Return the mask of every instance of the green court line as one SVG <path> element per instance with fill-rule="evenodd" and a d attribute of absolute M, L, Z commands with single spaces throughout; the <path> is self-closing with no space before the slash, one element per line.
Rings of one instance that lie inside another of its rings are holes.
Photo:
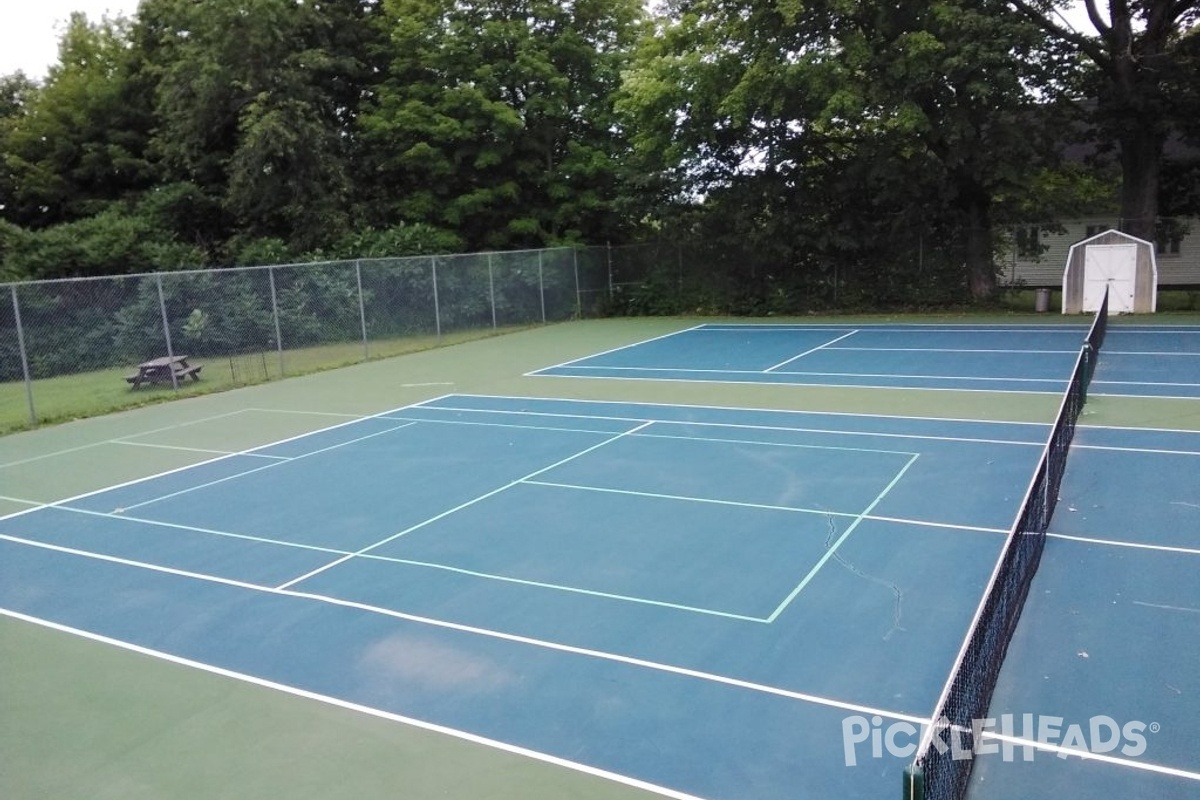
<path fill-rule="evenodd" d="M 836 551 L 865 518 L 885 497 L 899 482 L 919 456 L 915 455 L 908 461 L 862 513 L 856 518 L 818 561 L 808 573 L 768 618 L 768 622 L 774 622 L 779 616 L 794 600 L 812 580 L 819 571 L 833 556 Z"/>

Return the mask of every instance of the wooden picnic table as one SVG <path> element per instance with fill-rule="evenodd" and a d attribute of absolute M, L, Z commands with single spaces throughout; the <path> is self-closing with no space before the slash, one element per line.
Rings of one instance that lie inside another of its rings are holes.
<path fill-rule="evenodd" d="M 139 364 L 137 373 L 124 377 L 134 390 L 144 384 L 170 384 L 173 380 L 177 383 L 189 376 L 198 381 L 202 365 L 188 365 L 187 356 L 167 356 L 153 359 Z"/>

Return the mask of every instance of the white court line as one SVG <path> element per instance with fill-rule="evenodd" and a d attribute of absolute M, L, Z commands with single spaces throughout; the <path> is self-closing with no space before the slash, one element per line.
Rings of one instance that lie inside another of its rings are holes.
<path fill-rule="evenodd" d="M 165 661 L 171 663 L 351 711 L 403 724 L 553 765 L 657 794 L 676 800 L 704 800 L 702 798 L 613 772 L 457 729 L 378 709 L 189 659 L 87 631 L 0 608 L 0 615 Z"/>
<path fill-rule="evenodd" d="M 1119 355 L 1124 356 L 1151 357 L 1167 356 L 1190 357 L 1200 357 L 1200 352 L 1157 351 L 1144 351 L 1146 352 L 1135 351 L 1101 350 L 1101 353 L 1105 356 Z"/>
<path fill-rule="evenodd" d="M 1102 445 L 1078 444 L 1072 443 L 1072 448 L 1105 451 L 1131 452 L 1148 454 L 1195 455 L 1200 455 L 1200 451 L 1167 449 L 1163 448 L 1142 448 Z"/>
<path fill-rule="evenodd" d="M 923 386 L 876 384 L 859 383 L 777 382 L 746 380 L 721 380 L 675 377 L 644 377 L 633 375 L 608 376 L 600 375 L 559 375 L 536 373 L 528 373 L 526 377 L 553 378 L 562 378 L 574 380 L 586 380 L 665 381 L 683 383 L 697 383 L 718 386 L 735 386 L 739 385 L 768 386 L 784 388 L 876 389 L 881 390 L 979 393 L 995 394 L 1051 395 L 1059 398 L 1063 392 L 1055 390 L 1025 389 L 1008 389 Z M 785 375 L 794 373 L 771 373 Z M 573 370 L 581 367 L 568 367 Z M 1065 386 L 1067 380 L 1060 382 Z"/>
<path fill-rule="evenodd" d="M 1168 428 L 1144 426 L 1131 426 L 1109 425 L 1086 423 L 1077 423 L 1077 429 L 1084 429 L 1128 431 L 1140 431 L 1156 433 L 1173 433 L 1190 434 L 1200 436 L 1200 430 L 1196 429 Z"/>
<path fill-rule="evenodd" d="M 986 333 L 999 334 L 1022 333 L 1069 333 L 1077 335 L 1088 330 L 1085 326 L 1075 324 L 1053 325 L 1042 327 L 1006 327 L 1002 325 L 991 327 L 969 327 L 970 323 L 862 323 L 857 326 L 864 333 L 890 332 L 905 333 L 929 333 L 936 334 L 946 332 L 957 335 L 963 333 Z M 753 323 L 739 324 L 715 323 L 700 326 L 707 330 L 773 332 L 822 330 L 844 330 L 849 326 L 845 324 L 820 323 L 811 325 L 800 323 Z"/>
<path fill-rule="evenodd" d="M 828 348 L 835 350 L 860 352 L 909 352 L 932 353 L 965 353 L 998 354 L 1056 355 L 1068 355 L 1074 357 L 1078 355 L 1078 350 L 1066 350 L 1002 349 L 965 348 L 912 348 L 890 347 L 866 347 L 841 346 Z"/>
<path fill-rule="evenodd" d="M 815 352 L 822 350 L 859 332 L 857 329 L 856 329 L 816 347 L 811 348 L 784 361 L 762 370 L 764 372 L 770 372 Z"/>
<path fill-rule="evenodd" d="M 163 566 L 0 534 L 0 539 L 38 548 L 152 571 L 272 595 L 302 599 L 381 615 L 417 624 L 531 646 L 541 649 L 583 656 L 609 662 L 645 668 L 659 672 L 697 679 L 756 692 L 867 715 L 876 715 L 917 724 L 930 724 L 928 719 L 914 715 L 877 708 L 687 668 L 634 657 L 422 616 L 329 596 L 275 587 L 268 587 L 232 579 Z M 16 613 L 1 609 L 0 613 Z"/>
<path fill-rule="evenodd" d="M 796 427 L 757 425 L 721 422 L 706 422 L 691 420 L 655 420 L 656 424 L 663 425 L 727 428 L 738 430 L 751 430 L 839 435 L 989 444 L 1044 447 L 1045 443 L 982 438 L 937 436 L 922 434 L 910 434 Z M 475 409 L 464 407 L 430 406 L 429 410 L 536 416 L 545 416 L 578 419 L 597 419 L 613 421 L 638 422 L 643 420 L 627 417 L 565 414 L 538 412 Z M 961 420 L 940 420 L 935 418 L 891 417 L 897 419 L 962 422 L 979 422 L 983 424 L 1009 424 L 1034 425 L 1044 428 L 1050 428 L 1047 423 L 1016 423 Z M 750 410 L 769 413 L 804 414 L 810 416 L 819 416 L 827 412 L 791 412 L 765 409 L 719 409 L 724 410 Z M 652 433 L 639 433 L 637 438 L 701 438 Z M 904 451 L 883 450 L 873 451 L 863 448 L 845 448 L 876 452 L 896 453 Z M 843 412 L 828 412 L 834 415 L 859 416 L 873 417 L 873 415 L 856 415 Z M 738 441 L 713 437 L 712 442 Z M 786 443 L 752 442 L 780 446 Z M 469 424 L 486 425 L 492 423 L 478 422 Z M 456 424 L 455 420 L 446 420 L 446 424 Z"/>
<path fill-rule="evenodd" d="M 801 581 L 768 618 L 768 622 L 774 622 L 778 617 L 804 589 L 864 519 L 885 497 L 900 481 L 904 475 L 920 456 L 914 454 L 862 513 L 854 520 L 811 569 Z"/>
<path fill-rule="evenodd" d="M 493 422 L 489 421 L 471 421 L 459 419 L 440 419 L 416 416 L 410 412 L 406 412 L 402 415 L 380 417 L 383 419 L 400 421 L 408 420 L 437 425 L 452 425 L 505 428 L 511 429 L 604 435 L 612 435 L 615 431 L 583 428 L 555 427 L 556 426 Z M 544 416 L 539 414 L 520 412 L 504 412 L 518 415 L 537 416 Z M 620 421 L 614 418 L 596 417 L 589 417 L 589 419 L 603 419 L 615 421 Z M 570 415 L 561 415 L 565 418 L 571 418 Z M 484 412 L 488 413 L 500 413 L 498 412 Z"/>
<path fill-rule="evenodd" d="M 296 435 L 234 453 L 229 456 L 221 456 L 174 468 L 85 492 L 40 505 L 36 507 L 0 517 L 0 521 L 30 513 L 46 507 L 55 507 L 111 491 L 164 477 L 198 467 L 215 463 L 239 455 L 250 455 L 257 451 L 300 440 L 306 437 L 324 433 L 411 407 L 419 405 L 415 403 L 398 409 L 390 409 L 379 414 L 356 418 L 320 429 Z M 436 397 L 421 402 L 434 402 L 448 396 Z M 239 411 L 206 419 L 212 419 L 233 415 Z M 168 427 L 146 433 L 172 429 Z"/>
<path fill-rule="evenodd" d="M 357 556 L 361 555 L 470 506 L 496 495 L 528 479 L 551 470 L 651 425 L 653 421 L 646 421 L 641 425 L 628 431 L 622 432 L 518 479 L 506 484 L 445 511 L 352 553 L 279 585 L 278 589 L 285 589 L 347 561 Z"/>
<path fill-rule="evenodd" d="M 419 423 L 413 422 L 392 427 L 385 430 L 369 434 L 312 451 L 307 452 L 262 466 L 247 470 L 192 486 L 173 492 L 123 507 L 122 512 L 152 504 L 252 474 L 284 465 L 345 446 L 394 432 Z M 232 455 L 250 455 L 240 453 Z"/>
<path fill-rule="evenodd" d="M 1130 602 L 1135 605 L 1162 610 L 1174 611 L 1186 613 L 1200 614 L 1200 608 L 1195 608 L 1165 604 L 1153 603 L 1135 600 Z"/>
<path fill-rule="evenodd" d="M 703 328 L 703 325 L 696 325 L 691 327 L 671 332 L 629 344 L 616 347 L 596 353 L 590 354 L 574 359 L 526 373 L 524 377 L 535 376 L 544 371 L 572 365 L 578 362 L 611 354 L 617 352 Z"/>
<path fill-rule="evenodd" d="M 1186 382 L 1171 382 L 1137 381 L 1102 380 L 1094 380 L 1091 385 L 1116 386 L 1154 386 L 1177 387 L 1184 387 L 1193 388 L 1200 387 L 1200 383 Z"/>
<path fill-rule="evenodd" d="M 1058 745 L 1047 742 L 1037 741 L 985 730 L 981 732 L 982 738 L 995 740 L 1022 747 L 1028 747 L 1065 756 L 1076 756 L 1083 760 L 1093 760 L 1129 768 L 1193 780 L 1200 780 L 1200 773 L 1161 765 L 1138 759 L 1117 757 L 1102 753 L 1095 753 L 1088 750 Z"/>
<path fill-rule="evenodd" d="M 430 399 L 404 408 L 444 409 L 470 411 L 484 411 L 489 413 L 544 414 L 551 416 L 576 416 L 580 418 L 592 418 L 588 415 L 569 415 L 545 412 L 498 410 L 431 405 L 449 399 L 510 400 L 518 403 L 527 402 L 548 402 L 565 405 L 631 406 L 661 408 L 676 410 L 685 408 L 720 412 L 743 411 L 774 415 L 799 416 L 823 416 L 857 418 L 873 420 L 879 419 L 963 423 L 991 426 L 1031 426 L 1048 429 L 1051 423 L 1045 422 L 1015 421 L 873 413 L 829 410 L 792 410 L 746 406 L 730 406 L 692 403 L 672 403 L 641 401 L 536 397 L 515 395 L 497 395 L 458 393 Z M 640 420 L 618 416 L 601 417 L 594 418 Z M 671 420 L 656 420 L 662 422 L 671 422 Z"/>
<path fill-rule="evenodd" d="M 1169 395 L 1141 394 L 1114 392 L 1113 393 L 1092 391 L 1088 390 L 1088 397 L 1124 398 L 1129 399 L 1162 400 L 1182 400 L 1193 401 L 1200 399 L 1200 395 Z M 1200 389 L 1200 384 L 1196 386 Z"/>
<path fill-rule="evenodd" d="M 1046 537 L 1070 541 L 1107 546 L 1190 555 L 1200 555 L 1200 549 L 1184 547 L 1148 544 L 1119 540 L 1114 540 L 1053 533 L 1047 533 Z"/>
<path fill-rule="evenodd" d="M 777 375 L 858 378 L 879 378 L 912 379 L 939 381 L 972 381 L 1034 383 L 1048 383 L 1064 386 L 1069 382 L 1067 378 L 989 377 L 904 374 L 900 373 L 863 373 L 787 370 L 771 373 Z M 640 367 L 574 366 L 570 369 L 598 371 L 679 373 L 700 374 L 765 375 L 763 370 L 712 369 L 665 367 Z M 1192 385 L 1190 384 L 1165 384 L 1169 385 Z M 890 388 L 911 388 L 902 386 Z"/>

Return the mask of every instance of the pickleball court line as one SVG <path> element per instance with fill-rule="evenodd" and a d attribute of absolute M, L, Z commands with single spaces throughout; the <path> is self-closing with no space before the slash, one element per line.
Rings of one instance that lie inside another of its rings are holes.
<path fill-rule="evenodd" d="M 396 409 L 392 409 L 372 415 L 352 419 L 312 431 L 302 433 L 232 453 L 165 470 L 41 504 L 37 508 L 23 510 L 0 517 L 0 521 L 29 513 L 39 508 L 52 507 L 72 502 L 179 473 L 190 469 L 209 465 L 238 456 L 254 454 L 256 451 L 263 450 L 381 417 L 386 414 L 400 411 L 407 407 L 419 405 L 415 403 Z M 240 413 L 239 411 L 181 424 L 177 426 L 169 426 L 140 434 L 131 434 L 131 436 L 145 435 Z M 106 439 L 105 441 L 61 451 L 56 454 L 76 451 L 114 442 Z M 450 395 L 426 399 L 420 403 L 435 402 Z"/>
<path fill-rule="evenodd" d="M 290 457 L 277 456 L 255 453 L 237 453 L 233 451 L 162 444 L 132 441 L 127 439 L 114 439 L 110 443 L 128 446 L 186 452 L 191 452 L 225 456 L 238 455 L 243 455 L 247 457 L 280 460 L 286 460 Z"/>
<path fill-rule="evenodd" d="M 238 415 L 252 409 L 242 409 L 237 411 L 227 412 L 145 431 L 68 448 L 58 450 L 8 462 L 0 463 L 0 469 L 16 466 L 63 455 L 67 455 L 108 444 L 118 443 L 122 440 L 168 431 Z"/>
<path fill-rule="evenodd" d="M 667 339 L 685 333 L 701 329 L 702 324 L 670 332 L 629 344 L 615 347 L 595 353 L 593 353 L 526 373 L 525 376 L 533 376 L 543 371 L 571 365 L 577 362 L 600 357 L 649 343 Z"/>
<path fill-rule="evenodd" d="M 814 578 L 821 569 L 834 555 L 839 548 L 862 522 L 865 516 L 873 510 L 900 481 L 911 466 L 915 463 L 919 456 L 913 455 L 876 497 L 827 550 L 801 581 L 774 611 L 768 618 L 768 622 L 774 622 Z"/>
<path fill-rule="evenodd" d="M 779 363 L 762 370 L 764 372 L 771 372 L 813 353 L 822 350 L 859 332 L 857 329 L 844 334 L 829 341 L 800 353 Z"/>
<path fill-rule="evenodd" d="M 290 457 L 286 457 L 282 460 L 195 485 L 147 500 L 122 507 L 121 511 L 127 511 L 163 501 L 249 475 L 277 467 L 363 441 L 385 435 L 418 424 L 414 422 L 407 423 L 352 439 L 329 446 Z"/>
<path fill-rule="evenodd" d="M 285 589 L 379 547 L 459 511 L 516 486 L 523 480 L 533 477 L 572 461 L 653 424 L 653 421 L 644 421 L 641 425 L 629 430 L 615 434 L 606 439 L 547 466 L 541 468 L 519 479 L 511 481 L 493 490 L 483 494 L 385 538 L 355 552 L 279 585 L 278 589 Z"/>
<path fill-rule="evenodd" d="M 289 548 L 323 553 L 333 556 L 356 556 L 364 559 L 443 571 L 494 581 L 621 601 L 756 623 L 767 623 L 765 618 L 704 607 L 615 593 L 473 570 L 447 564 L 368 553 L 358 553 L 352 550 L 277 539 L 261 536 L 151 519 L 63 506 L 58 506 L 55 510 L 81 514 L 139 525 L 166 528 Z"/>
<path fill-rule="evenodd" d="M 854 519 L 859 519 L 925 527 L 932 527 L 995 534 L 1008 534 L 1008 529 L 882 516 L 850 512 L 844 512 L 813 508 L 784 506 L 684 495 L 679 495 L 558 482 L 531 480 L 525 480 L 524 484 L 583 491 L 708 504 L 772 511 Z"/>

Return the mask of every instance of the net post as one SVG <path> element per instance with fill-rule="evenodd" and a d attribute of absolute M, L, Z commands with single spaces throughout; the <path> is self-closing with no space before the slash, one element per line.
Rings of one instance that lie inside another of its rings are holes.
<path fill-rule="evenodd" d="M 923 770 L 915 763 L 914 763 L 905 768 L 903 775 L 903 800 L 925 800 L 925 783 Z"/>

